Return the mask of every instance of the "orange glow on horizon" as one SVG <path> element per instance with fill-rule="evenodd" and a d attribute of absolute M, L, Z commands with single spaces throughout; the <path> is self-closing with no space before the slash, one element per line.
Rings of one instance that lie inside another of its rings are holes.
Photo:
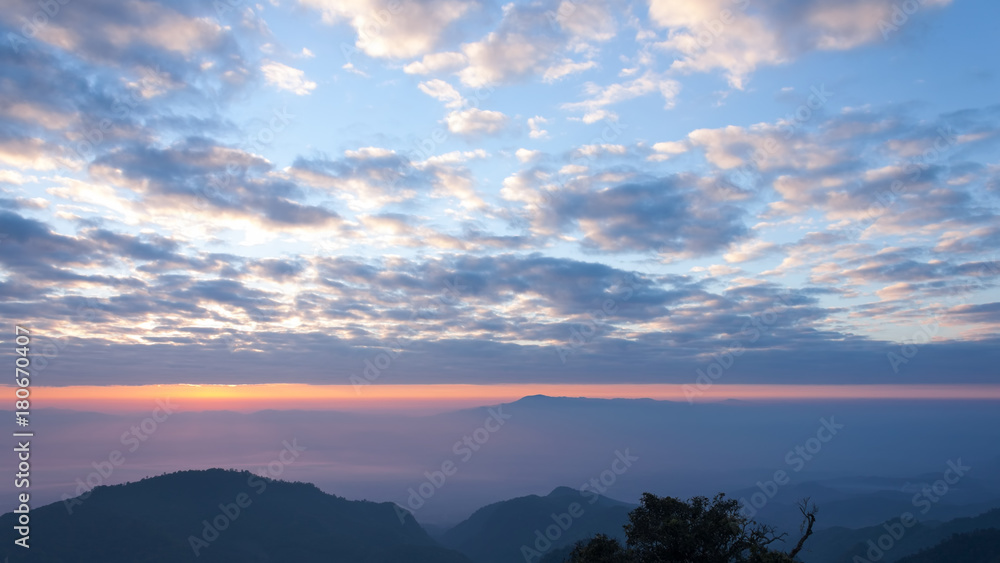
<path fill-rule="evenodd" d="M 226 410 L 248 412 L 271 409 L 374 411 L 381 410 L 420 411 L 432 412 L 510 402 L 529 395 L 539 395 L 599 398 L 648 398 L 662 400 L 687 401 L 683 384 L 517 384 L 473 385 L 469 384 L 371 385 L 364 386 L 287 384 L 216 385 L 173 384 L 169 385 L 31 387 L 32 407 L 37 408 L 56 408 L 105 412 L 135 412 L 152 408 L 156 400 L 169 398 L 182 411 Z M 957 400 L 1000 400 L 1000 385 L 730 385 L 716 384 L 692 399 L 701 402 L 728 400 L 860 400 L 864 399 Z"/>

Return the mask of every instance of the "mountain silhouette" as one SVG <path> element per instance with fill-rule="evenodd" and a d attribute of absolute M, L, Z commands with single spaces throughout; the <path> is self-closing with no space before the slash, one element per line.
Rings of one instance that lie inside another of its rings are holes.
<path fill-rule="evenodd" d="M 890 563 L 934 546 L 957 534 L 962 534 L 982 529 L 1000 528 L 1000 509 L 993 509 L 974 517 L 962 517 L 943 522 L 917 522 L 908 528 L 899 528 L 900 518 L 890 519 L 881 525 L 854 529 L 835 527 L 816 532 L 810 539 L 811 543 L 801 556 L 806 563 L 851 563 L 856 556 L 861 560 L 877 558 L 880 563 Z M 883 546 L 889 549 L 877 548 L 881 538 Z M 897 537 L 891 536 L 894 530 Z M 964 561 L 959 558 L 952 561 Z"/>
<path fill-rule="evenodd" d="M 31 510 L 30 549 L 14 546 L 15 513 L 0 516 L 4 539 L 0 552 L 12 562 L 29 561 L 36 563 L 174 563 L 186 561 L 213 562 L 290 562 L 393 563 L 470 563 L 466 557 L 434 542 L 411 516 L 391 503 L 352 501 L 322 492 L 315 485 L 272 480 L 244 471 L 213 469 L 177 472 L 122 485 L 97 487 L 68 510 L 67 503 L 58 502 Z"/>
<path fill-rule="evenodd" d="M 636 506 L 589 492 L 585 493 L 568 487 L 558 487 L 546 496 L 531 495 L 494 503 L 479 509 L 467 519 L 447 531 L 440 539 L 444 545 L 464 554 L 477 563 L 510 563 L 526 560 L 525 548 L 543 556 L 548 553 L 601 533 L 624 539 L 623 526 L 628 521 L 628 513 Z M 534 561 L 538 561 L 538 557 L 530 557 Z"/>
<path fill-rule="evenodd" d="M 899 563 L 950 563 L 954 562 L 971 563 L 1000 563 L 1000 529 L 991 528 L 960 534 L 956 534 L 934 547 L 899 560 Z"/>
<path fill-rule="evenodd" d="M 545 496 L 531 495 L 498 502 L 480 508 L 464 521 L 432 538 L 408 512 L 391 503 L 355 501 L 325 493 L 312 484 L 272 480 L 246 471 L 213 469 L 172 473 L 119 485 L 97 487 L 84 496 L 30 510 L 30 550 L 14 546 L 18 513 L 0 515 L 3 539 L 0 558 L 6 562 L 73 563 L 261 562 L 416 563 L 515 563 L 527 560 L 540 563 L 562 563 L 575 543 L 601 533 L 624 540 L 623 528 L 634 505 L 585 491 L 560 486 Z M 799 557 L 806 563 L 845 563 L 868 557 L 873 542 L 886 546 L 885 553 L 872 552 L 880 563 L 929 563 L 959 561 L 966 563 L 1000 563 L 1000 508 L 973 517 L 917 522 L 904 529 L 896 518 L 875 526 L 859 528 L 834 527 L 816 531 Z M 888 547 L 890 533 L 898 535 Z"/>

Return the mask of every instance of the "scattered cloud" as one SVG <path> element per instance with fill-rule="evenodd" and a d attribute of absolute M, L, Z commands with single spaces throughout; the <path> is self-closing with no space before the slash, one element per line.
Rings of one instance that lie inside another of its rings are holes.
<path fill-rule="evenodd" d="M 265 60 L 260 67 L 267 83 L 281 90 L 288 91 L 300 96 L 310 94 L 317 86 L 315 82 L 306 79 L 304 71 L 277 62 Z"/>

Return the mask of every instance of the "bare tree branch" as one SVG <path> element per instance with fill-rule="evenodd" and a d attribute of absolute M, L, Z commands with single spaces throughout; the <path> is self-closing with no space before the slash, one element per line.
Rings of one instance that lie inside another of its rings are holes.
<path fill-rule="evenodd" d="M 806 529 L 804 534 L 800 539 L 795 547 L 789 554 L 792 559 L 800 552 L 806 540 L 813 532 L 813 526 L 816 520 L 816 514 L 818 510 L 816 506 L 809 507 L 809 498 L 807 497 L 799 503 L 799 508 L 804 518 L 803 525 Z"/>

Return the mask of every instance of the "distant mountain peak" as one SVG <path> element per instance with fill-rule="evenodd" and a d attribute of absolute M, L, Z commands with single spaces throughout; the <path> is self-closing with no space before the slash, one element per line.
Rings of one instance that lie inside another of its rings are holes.
<path fill-rule="evenodd" d="M 573 524 L 552 543 L 552 549 L 564 548 L 601 532 L 624 540 L 623 528 L 634 505 L 601 496 L 583 495 L 579 490 L 564 486 L 554 488 L 547 496 L 528 495 L 494 503 L 478 510 L 467 519 L 444 533 L 440 538 L 444 545 L 464 554 L 478 563 L 505 563 L 524 560 L 520 546 L 536 541 L 538 532 L 560 521 L 572 520 Z M 569 516 L 569 511 L 574 511 L 575 517 Z"/>
<path fill-rule="evenodd" d="M 578 397 L 564 396 L 552 396 L 541 394 L 536 394 L 523 397 L 510 404 L 537 404 L 541 403 L 548 404 L 634 404 L 638 403 L 649 404 L 667 404 L 672 403 L 675 401 L 660 400 L 649 398 L 608 398 L 577 396 Z"/>
<path fill-rule="evenodd" d="M 550 492 L 547 496 L 550 497 L 557 496 L 580 495 L 580 491 L 567 486 L 558 486 Z"/>

